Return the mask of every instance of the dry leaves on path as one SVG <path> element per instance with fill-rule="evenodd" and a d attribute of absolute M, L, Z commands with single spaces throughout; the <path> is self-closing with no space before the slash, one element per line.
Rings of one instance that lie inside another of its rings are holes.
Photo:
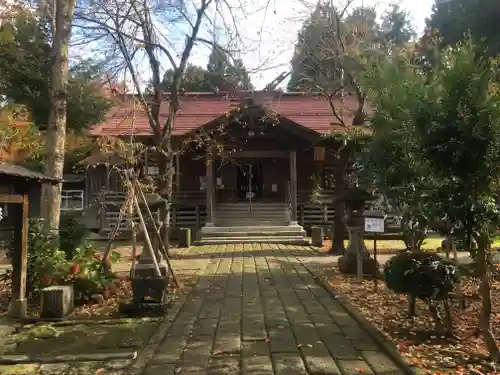
<path fill-rule="evenodd" d="M 454 332 L 457 338 L 448 338 L 438 335 L 433 331 L 434 325 L 425 305 L 419 301 L 417 308 L 418 317 L 408 318 L 407 313 L 408 304 L 405 297 L 394 294 L 386 288 L 383 281 L 378 281 L 378 292 L 375 291 L 374 281 L 357 282 L 355 278 L 341 275 L 336 268 L 329 277 L 330 282 L 337 292 L 347 297 L 353 305 L 389 339 L 396 344 L 398 349 L 407 362 L 421 369 L 422 373 L 433 374 L 500 374 L 494 371 L 486 359 L 488 354 L 482 336 L 477 328 L 481 301 L 477 291 L 478 281 L 472 278 L 464 278 L 462 285 L 462 291 L 466 297 L 467 305 L 465 310 L 461 310 L 455 307 L 453 311 Z M 495 281 L 492 285 L 493 312 L 492 323 L 495 336 L 500 339 L 500 281 Z"/>

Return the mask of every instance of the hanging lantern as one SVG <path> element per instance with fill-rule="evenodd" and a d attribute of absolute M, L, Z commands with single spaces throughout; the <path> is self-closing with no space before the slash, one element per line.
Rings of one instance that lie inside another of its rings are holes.
<path fill-rule="evenodd" d="M 317 146 L 318 147 L 314 147 L 314 161 L 324 161 L 326 152 L 325 147 L 321 147 Z"/>

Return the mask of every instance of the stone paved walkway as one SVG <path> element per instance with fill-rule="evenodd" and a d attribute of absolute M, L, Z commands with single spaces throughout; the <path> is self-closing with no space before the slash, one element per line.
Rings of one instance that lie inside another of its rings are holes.
<path fill-rule="evenodd" d="M 315 282 L 301 262 L 306 262 L 317 268 L 328 267 L 328 258 L 317 256 L 311 248 L 285 245 L 248 244 L 197 247 L 191 248 L 175 260 L 175 267 L 199 274 L 198 282 L 182 307 L 155 355 L 148 363 L 143 375 L 190 374 L 276 374 L 285 375 L 304 374 L 347 375 L 362 374 L 394 375 L 403 373 L 380 349 L 345 311 L 340 304 Z"/>

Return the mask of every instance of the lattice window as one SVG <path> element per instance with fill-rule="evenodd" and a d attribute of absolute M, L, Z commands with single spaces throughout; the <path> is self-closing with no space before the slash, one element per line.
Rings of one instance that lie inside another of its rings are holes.
<path fill-rule="evenodd" d="M 69 211 L 84 210 L 84 190 L 63 190 L 61 197 L 61 211 Z"/>

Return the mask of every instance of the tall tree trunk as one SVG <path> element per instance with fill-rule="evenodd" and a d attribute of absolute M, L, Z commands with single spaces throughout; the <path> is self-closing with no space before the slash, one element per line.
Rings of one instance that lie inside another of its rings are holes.
<path fill-rule="evenodd" d="M 167 120 L 163 129 L 162 140 L 159 145 L 161 152 L 159 163 L 160 163 L 159 168 L 162 178 L 159 188 L 162 196 L 167 202 L 160 212 L 162 222 L 163 222 L 161 235 L 167 252 L 169 251 L 169 242 L 171 219 L 172 196 L 173 188 L 173 181 L 175 173 L 174 166 L 174 154 L 172 138 L 172 131 L 175 117 L 179 108 L 179 102 L 178 91 L 172 90 L 169 105 L 169 114 Z"/>
<path fill-rule="evenodd" d="M 169 251 L 169 243 L 171 220 L 172 196 L 173 186 L 174 170 L 173 157 L 161 154 L 159 158 L 159 172 L 161 176 L 163 176 L 159 187 L 161 196 L 167 201 L 166 205 L 162 206 L 160 210 L 160 219 L 162 224 L 160 233 L 167 252 Z M 165 147 L 164 151 L 168 153 L 167 146 L 164 142 L 163 146 Z M 173 156 L 173 153 L 169 154 Z"/>
<path fill-rule="evenodd" d="M 487 235 L 481 234 L 477 240 L 478 245 L 477 264 L 480 281 L 479 292 L 482 299 L 482 303 L 479 321 L 480 328 L 483 334 L 484 339 L 490 355 L 491 360 L 496 363 L 500 363 L 500 349 L 491 329 L 491 316 L 492 312 L 491 289 L 491 284 L 488 260 L 488 247 L 489 243 Z"/>
<path fill-rule="evenodd" d="M 66 121 L 68 90 L 68 63 L 69 41 L 76 0 L 55 0 L 55 30 L 53 30 L 52 63 L 51 103 L 48 126 L 46 133 L 45 148 L 46 158 L 44 172 L 49 176 L 62 179 L 65 153 Z M 45 224 L 48 229 L 59 230 L 62 183 L 53 185 L 45 184 L 42 189 L 41 212 L 42 216 L 45 220 Z"/>
<path fill-rule="evenodd" d="M 344 240 L 346 232 L 346 227 L 344 222 L 345 210 L 345 204 L 344 199 L 339 199 L 344 195 L 346 188 L 346 175 L 350 152 L 350 147 L 347 145 L 339 151 L 338 167 L 335 173 L 335 186 L 334 190 L 335 194 L 334 211 L 334 221 L 332 231 L 332 246 L 328 253 L 331 254 L 340 255 L 345 252 Z"/>

